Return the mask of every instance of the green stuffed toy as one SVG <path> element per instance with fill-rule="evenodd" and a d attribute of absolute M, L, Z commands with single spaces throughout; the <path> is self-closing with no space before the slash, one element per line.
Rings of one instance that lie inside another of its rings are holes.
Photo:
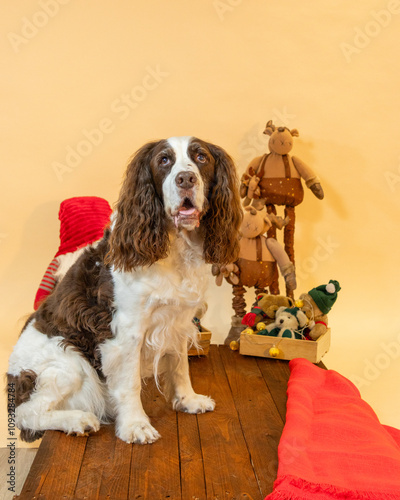
<path fill-rule="evenodd" d="M 328 314 L 336 301 L 338 293 L 341 288 L 339 282 L 335 280 L 330 280 L 328 284 L 321 285 L 312 289 L 307 293 L 303 293 L 295 303 L 307 316 L 309 320 L 309 330 L 308 334 L 312 340 L 317 340 L 321 335 L 325 334 L 328 328 Z"/>

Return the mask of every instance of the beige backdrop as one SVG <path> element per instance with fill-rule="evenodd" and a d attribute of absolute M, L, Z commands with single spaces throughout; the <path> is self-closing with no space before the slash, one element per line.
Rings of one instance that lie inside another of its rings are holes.
<path fill-rule="evenodd" d="M 276 2 L 269 0 L 152 0 L 132 1 L 22 0 L 4 5 L 1 20 L 1 154 L 2 162 L 0 239 L 1 319 L 1 369 L 5 372 L 8 357 L 26 315 L 32 310 L 33 299 L 43 273 L 58 248 L 58 207 L 63 198 L 94 194 L 115 202 L 128 157 L 146 141 L 176 135 L 195 135 L 225 147 L 235 159 L 241 173 L 252 158 L 267 150 L 267 137 L 261 134 L 267 119 L 301 131 L 292 152 L 311 165 L 320 175 L 327 196 L 320 202 L 307 190 L 304 203 L 297 210 L 296 248 L 299 294 L 332 278 L 340 281 L 342 290 L 330 316 L 333 342 L 325 364 L 354 380 L 383 423 L 400 427 L 400 398 L 398 384 L 400 373 L 399 257 L 399 195 L 400 191 L 399 98 L 400 59 L 399 54 L 400 0 Z M 231 288 L 226 284 L 218 290 L 210 280 L 209 311 L 203 323 L 213 331 L 213 342 L 223 342 L 231 321 Z M 2 447 L 5 443 L 6 419 L 2 404 Z"/>

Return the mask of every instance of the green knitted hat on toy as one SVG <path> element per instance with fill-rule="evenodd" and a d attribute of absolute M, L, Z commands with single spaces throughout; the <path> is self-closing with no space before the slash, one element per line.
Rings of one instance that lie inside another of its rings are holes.
<path fill-rule="evenodd" d="M 331 308 L 335 302 L 337 298 L 337 294 L 341 288 L 338 281 L 330 280 L 328 285 L 322 285 L 312 289 L 308 292 L 316 304 L 323 314 L 328 314 Z"/>

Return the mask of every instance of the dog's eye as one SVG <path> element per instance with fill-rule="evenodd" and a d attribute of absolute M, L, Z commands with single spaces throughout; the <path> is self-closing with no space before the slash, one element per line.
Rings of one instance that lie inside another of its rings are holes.
<path fill-rule="evenodd" d="M 160 159 L 160 163 L 162 166 L 166 166 L 170 164 L 170 158 L 167 156 L 162 156 Z"/>
<path fill-rule="evenodd" d="M 200 163 L 206 163 L 207 161 L 207 157 L 206 155 L 202 153 L 198 153 L 196 156 L 196 160 Z"/>

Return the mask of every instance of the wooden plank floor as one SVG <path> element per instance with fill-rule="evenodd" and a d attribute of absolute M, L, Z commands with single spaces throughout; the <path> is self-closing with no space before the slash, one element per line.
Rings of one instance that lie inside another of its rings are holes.
<path fill-rule="evenodd" d="M 201 500 L 262 500 L 272 489 L 278 466 L 277 449 L 285 419 L 286 391 L 289 374 L 288 362 L 243 356 L 227 347 L 212 345 L 208 357 L 194 357 L 189 360 L 194 391 L 212 396 L 216 402 L 216 411 L 199 415 L 191 415 L 174 412 L 151 382 L 143 390 L 143 405 L 153 424 L 163 437 L 151 445 L 128 445 L 115 437 L 113 425 L 103 426 L 99 432 L 88 437 L 72 437 L 56 431 L 46 432 L 21 493 L 17 498 L 50 500 L 70 499 L 91 500 L 102 499 L 117 500 L 121 499 L 152 500 L 162 499 Z"/>

